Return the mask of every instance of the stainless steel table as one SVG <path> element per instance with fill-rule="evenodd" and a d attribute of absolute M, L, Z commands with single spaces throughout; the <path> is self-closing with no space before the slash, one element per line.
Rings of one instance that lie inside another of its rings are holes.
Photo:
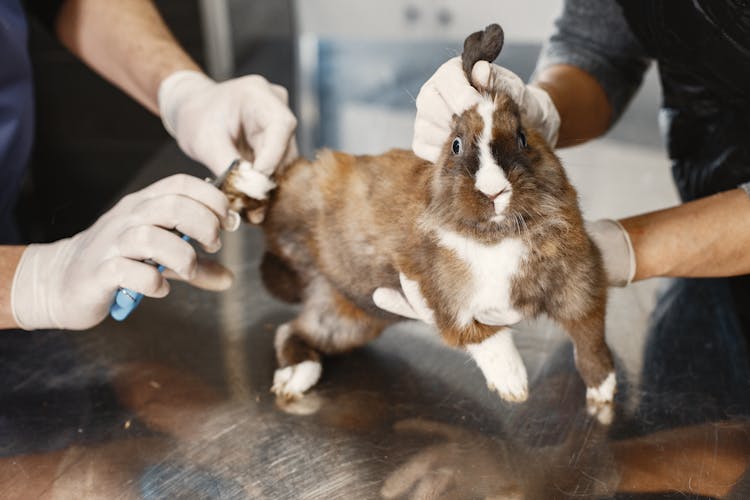
<path fill-rule="evenodd" d="M 521 326 L 516 338 L 531 375 L 530 401 L 519 405 L 506 404 L 486 388 L 481 374 L 465 354 L 444 347 L 428 327 L 406 322 L 395 326 L 368 347 L 325 361 L 322 381 L 303 401 L 280 405 L 269 391 L 275 365 L 272 342 L 275 327 L 293 316 L 295 308 L 272 300 L 261 287 L 257 271 L 263 243 L 258 230 L 245 226 L 237 234 L 227 235 L 220 259 L 238 275 L 234 288 L 222 294 L 203 293 L 176 283 L 165 301 L 146 300 L 124 324 L 108 320 L 92 331 L 81 333 L 5 333 L 1 343 L 4 380 L 0 402 L 0 498 L 267 498 L 271 499 L 464 498 L 642 498 L 634 495 L 667 489 L 680 492 L 679 499 L 728 492 L 747 466 L 750 454 L 749 396 L 744 399 L 718 375 L 728 367 L 717 365 L 706 371 L 698 353 L 669 347 L 671 367 L 680 366 L 681 387 L 662 392 L 640 374 L 654 372 L 642 352 L 616 352 L 620 385 L 614 424 L 605 428 L 585 414 L 584 386 L 574 368 L 571 345 L 551 324 L 541 321 Z M 172 146 L 145 171 L 138 184 L 186 167 Z M 627 335 L 631 324 L 614 324 L 607 335 Z M 735 498 L 750 498 L 750 490 L 736 491 Z M 620 306 L 614 296 L 612 311 Z"/>

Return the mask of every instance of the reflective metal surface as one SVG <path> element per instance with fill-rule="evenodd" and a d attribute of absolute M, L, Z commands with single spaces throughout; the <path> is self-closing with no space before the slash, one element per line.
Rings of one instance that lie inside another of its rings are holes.
<path fill-rule="evenodd" d="M 1 340 L 3 373 L 0 426 L 0 498 L 346 498 L 528 498 L 632 498 L 636 492 L 681 491 L 680 498 L 727 494 L 747 466 L 750 444 L 745 340 L 723 337 L 710 329 L 670 339 L 646 338 L 646 349 L 638 348 L 643 326 L 620 313 L 639 310 L 631 290 L 613 292 L 608 333 L 617 358 L 619 386 L 615 422 L 605 428 L 585 414 L 584 387 L 574 368 L 571 345 L 555 327 L 542 320 L 519 328 L 516 338 L 532 379 L 529 402 L 517 405 L 504 403 L 485 387 L 482 375 L 464 353 L 444 347 L 429 328 L 413 323 L 400 323 L 366 348 L 325 361 L 323 379 L 306 398 L 294 404 L 279 404 L 269 391 L 275 365 L 272 341 L 274 328 L 294 315 L 294 308 L 274 301 L 262 290 L 256 270 L 263 245 L 258 230 L 244 226 L 239 233 L 226 236 L 221 259 L 237 273 L 236 287 L 222 294 L 199 292 L 177 283 L 166 301 L 148 300 L 122 325 L 109 320 L 87 333 L 4 333 Z M 750 498 L 748 490 L 734 498 Z"/>
<path fill-rule="evenodd" d="M 222 294 L 204 293 L 175 282 L 167 300 L 148 300 L 123 324 L 108 320 L 90 332 L 0 332 L 0 498 L 207 499 L 426 499 L 687 498 L 722 497 L 750 499 L 750 377 L 748 343 L 721 306 L 729 301 L 720 282 L 709 280 L 673 284 L 656 310 L 656 295 L 670 283 L 649 281 L 611 292 L 607 336 L 615 354 L 619 381 L 615 421 L 605 428 L 585 413 L 585 389 L 574 367 L 571 344 L 555 326 L 543 320 L 519 326 L 515 339 L 527 365 L 531 384 L 529 401 L 518 405 L 504 403 L 485 387 L 484 377 L 464 353 L 444 347 L 430 328 L 409 321 L 394 326 L 375 342 L 352 353 L 325 360 L 322 380 L 305 399 L 294 404 L 279 404 L 269 391 L 275 366 L 272 332 L 295 314 L 295 308 L 272 300 L 261 286 L 257 271 L 263 243 L 258 230 L 245 226 L 236 234 L 226 235 L 220 259 L 237 274 L 236 287 Z M 301 74 L 330 92 L 328 106 L 317 96 L 328 126 L 355 133 L 346 136 L 320 134 L 321 141 L 357 152 L 409 144 L 413 119 L 412 97 L 437 64 L 461 45 L 439 42 L 433 55 L 352 44 L 343 36 L 345 43 L 314 54 L 327 56 L 329 83 Z M 588 218 L 625 215 L 674 203 L 667 163 L 661 151 L 649 152 L 621 142 L 602 141 L 561 153 Z M 388 36 L 421 35 L 411 24 L 423 22 L 430 37 L 454 29 L 456 42 L 491 17 L 482 4 L 460 5 L 442 29 L 435 26 L 438 4 L 419 0 L 396 10 L 370 6 L 399 17 Z M 654 118 L 659 96 L 653 84 L 643 105 L 632 104 L 643 121 L 624 119 L 610 136 L 658 147 Z M 352 21 L 342 22 L 339 1 L 327 12 L 304 0 L 312 26 L 301 33 L 334 40 L 339 34 L 320 30 L 320 21 L 362 36 Z M 128 192 L 168 174 L 191 168 L 171 145 L 149 164 Z M 518 44 L 516 57 L 509 46 L 504 64 L 527 76 L 538 46 Z M 514 9 L 488 2 L 508 15 L 508 26 L 541 26 L 539 8 Z M 277 80 L 255 63 L 246 67 Z M 303 84 L 302 97 L 317 115 Z M 367 26 L 376 26 L 370 16 L 360 16 Z M 267 58 L 278 64 L 278 48 Z M 411 72 L 391 71 L 386 62 Z"/>

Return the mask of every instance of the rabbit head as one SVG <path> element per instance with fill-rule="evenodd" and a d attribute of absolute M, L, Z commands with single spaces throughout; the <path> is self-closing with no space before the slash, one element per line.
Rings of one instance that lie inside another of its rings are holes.
<path fill-rule="evenodd" d="M 443 147 L 432 176 L 430 204 L 427 217 L 442 226 L 474 237 L 481 240 L 494 241 L 513 233 L 521 233 L 537 223 L 560 221 L 555 215 L 563 208 L 567 191 L 567 179 L 560 163 L 542 136 L 533 129 L 524 125 L 518 104 L 502 88 L 491 79 L 487 87 L 476 87 L 482 100 L 452 119 L 451 133 Z M 477 32 L 467 38 L 462 56 L 464 72 L 471 82 L 471 69 L 478 60 L 493 61 L 502 47 L 502 29 L 497 25 L 491 25 L 483 32 Z"/>

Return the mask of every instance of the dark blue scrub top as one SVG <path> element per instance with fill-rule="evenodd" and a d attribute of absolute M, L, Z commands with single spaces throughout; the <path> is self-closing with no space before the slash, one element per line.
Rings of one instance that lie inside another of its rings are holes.
<path fill-rule="evenodd" d="M 31 74 L 31 66 L 27 46 L 27 27 L 25 15 L 18 0 L 0 0 L 0 244 L 19 243 L 19 237 L 12 214 L 31 147 L 33 130 L 33 92 Z"/>

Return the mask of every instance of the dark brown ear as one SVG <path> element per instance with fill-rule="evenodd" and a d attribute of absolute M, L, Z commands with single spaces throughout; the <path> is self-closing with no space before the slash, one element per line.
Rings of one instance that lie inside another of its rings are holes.
<path fill-rule="evenodd" d="M 471 83 L 471 74 L 474 64 L 479 61 L 485 61 L 492 62 L 497 58 L 501 51 L 504 41 L 504 33 L 501 27 L 497 24 L 492 24 L 486 27 L 484 31 L 478 31 L 468 36 L 465 41 L 462 56 L 462 67 L 467 78 Z"/>

